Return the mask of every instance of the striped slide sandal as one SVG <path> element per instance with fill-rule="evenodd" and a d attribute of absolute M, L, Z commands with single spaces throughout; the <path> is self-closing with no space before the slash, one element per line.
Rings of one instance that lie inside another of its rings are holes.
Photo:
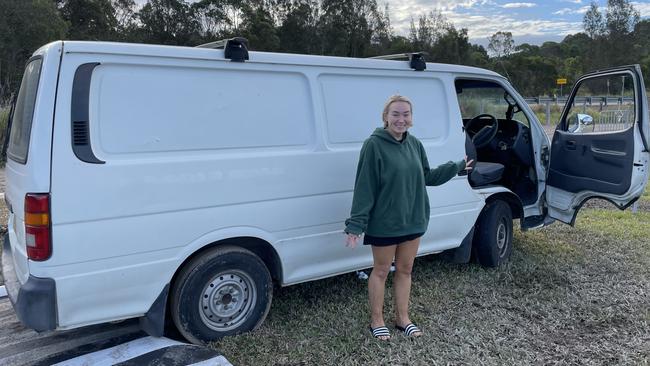
<path fill-rule="evenodd" d="M 410 337 L 411 336 L 418 337 L 422 335 L 422 331 L 414 324 L 410 323 L 403 327 L 396 325 L 395 326 L 396 329 L 403 332 L 406 336 Z M 420 334 L 415 334 L 418 333 Z"/>
<path fill-rule="evenodd" d="M 381 340 L 386 341 L 390 339 L 390 334 L 389 329 L 385 326 L 381 326 L 375 328 L 369 327 L 370 330 L 374 338 L 376 338 Z M 385 339 L 380 338 L 381 337 L 389 337 Z"/>

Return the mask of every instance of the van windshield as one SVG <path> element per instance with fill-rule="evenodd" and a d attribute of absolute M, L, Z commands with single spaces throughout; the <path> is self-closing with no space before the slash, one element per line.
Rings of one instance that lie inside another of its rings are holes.
<path fill-rule="evenodd" d="M 8 147 L 7 156 L 18 163 L 25 164 L 27 159 L 32 123 L 39 80 L 42 62 L 42 58 L 36 58 L 28 63 L 24 74 L 13 115 Z"/>

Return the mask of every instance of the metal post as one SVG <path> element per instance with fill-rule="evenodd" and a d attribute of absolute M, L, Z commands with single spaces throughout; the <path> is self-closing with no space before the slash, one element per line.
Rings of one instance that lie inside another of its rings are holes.
<path fill-rule="evenodd" d="M 551 125 L 551 110 L 550 101 L 546 101 L 545 103 L 546 109 L 546 124 L 549 128 Z"/>

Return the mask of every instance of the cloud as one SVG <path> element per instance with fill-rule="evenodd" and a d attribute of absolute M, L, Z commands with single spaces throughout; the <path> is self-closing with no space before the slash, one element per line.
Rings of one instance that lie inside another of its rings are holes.
<path fill-rule="evenodd" d="M 532 3 L 507 3 L 503 5 L 500 7 L 507 8 L 529 8 L 534 7 L 538 4 Z"/>
<path fill-rule="evenodd" d="M 582 0 L 563 0 L 566 2 L 577 4 L 582 4 Z"/>
<path fill-rule="evenodd" d="M 568 8 L 564 8 L 554 12 L 551 14 L 558 15 L 574 15 L 585 14 L 590 8 L 590 6 L 584 6 L 577 9 Z"/>
<path fill-rule="evenodd" d="M 457 8 L 468 9 L 475 8 L 479 6 L 492 5 L 496 4 L 491 0 L 433 0 L 435 1 L 427 0 L 408 0 L 404 1 L 392 0 L 386 0 L 390 5 L 391 9 L 408 9 L 417 13 L 422 13 L 422 9 L 427 9 L 431 10 L 436 9 L 442 11 L 452 11 Z"/>
<path fill-rule="evenodd" d="M 488 37 L 499 31 L 509 31 L 515 36 L 532 36 L 559 35 L 563 36 L 576 33 L 582 31 L 582 22 L 574 22 L 534 19 L 532 20 L 521 20 L 502 15 L 491 15 L 487 16 L 477 15 L 471 15 L 451 14 L 447 16 L 458 28 L 467 28 L 469 38 L 483 38 Z"/>
<path fill-rule="evenodd" d="M 633 5 L 635 9 L 639 11 L 641 16 L 644 17 L 650 17 L 650 4 L 648 3 L 632 2 L 631 4 Z"/>
<path fill-rule="evenodd" d="M 552 13 L 555 15 L 565 15 L 574 13 L 574 10 L 570 8 L 564 8 Z"/>
<path fill-rule="evenodd" d="M 522 18 L 506 13 L 499 13 L 503 6 L 490 1 L 463 0 L 459 1 L 444 0 L 440 1 L 422 0 L 389 0 L 391 21 L 396 33 L 403 36 L 409 35 L 410 19 L 417 20 L 418 16 L 437 10 L 441 11 L 456 28 L 467 28 L 469 40 L 474 44 L 478 40 L 483 40 L 499 31 L 508 31 L 519 39 L 523 37 L 532 37 L 536 40 L 542 39 L 546 37 L 556 39 L 570 34 L 574 34 L 582 31 L 582 19 L 571 21 L 559 19 L 548 19 L 549 14 L 542 20 L 542 15 L 532 18 Z M 474 8 L 470 11 L 465 11 L 465 6 Z M 579 13 L 579 9 L 573 11 Z"/>
<path fill-rule="evenodd" d="M 590 6 L 583 6 L 575 11 L 576 14 L 583 14 L 587 13 L 588 10 L 589 12 Z"/>

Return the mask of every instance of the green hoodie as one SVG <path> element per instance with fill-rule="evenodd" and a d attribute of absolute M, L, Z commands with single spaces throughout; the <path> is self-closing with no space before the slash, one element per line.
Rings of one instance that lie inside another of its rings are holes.
<path fill-rule="evenodd" d="M 378 127 L 362 146 L 357 171 L 351 213 L 351 217 L 345 222 L 346 226 L 345 232 L 358 235 L 364 232 L 372 236 L 385 237 L 392 237 L 426 232 L 430 215 L 429 199 L 425 185 L 434 186 L 444 184 L 465 168 L 464 160 L 457 162 L 450 161 L 430 170 L 426 153 L 422 144 L 418 139 L 406 132 L 402 140 L 398 141 L 385 129 Z"/>

